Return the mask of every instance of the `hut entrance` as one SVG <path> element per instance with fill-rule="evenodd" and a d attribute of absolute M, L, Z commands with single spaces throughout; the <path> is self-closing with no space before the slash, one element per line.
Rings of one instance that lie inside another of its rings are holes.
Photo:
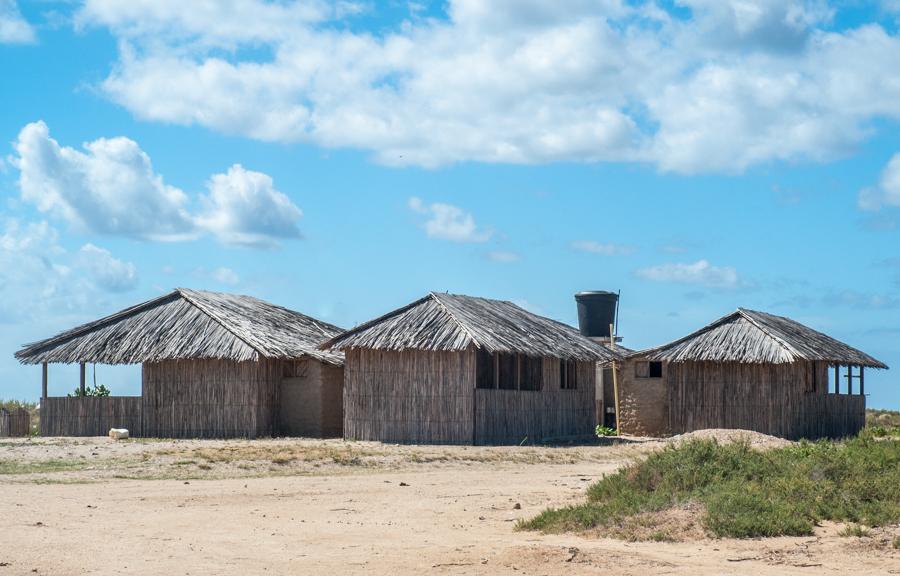
<path fill-rule="evenodd" d="M 280 383 L 278 406 L 278 431 L 280 435 L 298 437 L 340 437 L 342 433 L 343 416 L 342 401 L 343 370 L 311 360 L 284 363 L 282 379 Z"/>
<path fill-rule="evenodd" d="M 614 388 L 613 377 L 611 368 L 603 368 L 601 377 L 602 393 L 602 401 L 600 402 L 601 412 L 598 416 L 598 422 L 608 428 L 616 429 L 617 427 L 614 400 L 615 393 Z"/>

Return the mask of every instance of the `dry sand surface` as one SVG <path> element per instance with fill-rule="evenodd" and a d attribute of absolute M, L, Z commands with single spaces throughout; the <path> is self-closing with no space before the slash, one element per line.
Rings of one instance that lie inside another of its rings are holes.
<path fill-rule="evenodd" d="M 5 521 L 0 533 L 0 576 L 19 574 L 370 574 L 699 574 L 900 574 L 900 552 L 890 546 L 891 533 L 880 531 L 867 538 L 837 537 L 839 526 L 824 526 L 813 537 L 758 540 L 701 540 L 677 543 L 631 542 L 574 535 L 550 536 L 513 530 L 516 519 L 532 516 L 547 506 L 576 502 L 591 482 L 664 443 L 660 441 L 576 447 L 402 447 L 368 443 L 305 440 L 118 442 L 100 439 L 3 440 L 0 444 L 0 506 Z"/>

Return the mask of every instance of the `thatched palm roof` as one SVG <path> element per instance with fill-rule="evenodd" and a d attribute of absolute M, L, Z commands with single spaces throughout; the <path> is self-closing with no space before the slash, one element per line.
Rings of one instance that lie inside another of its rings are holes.
<path fill-rule="evenodd" d="M 779 364 L 800 361 L 823 361 L 831 364 L 852 365 L 887 369 L 886 365 L 872 357 L 835 339 L 788 318 L 745 309 L 738 310 L 687 336 L 668 344 L 634 354 L 651 360 L 675 362 L 698 361 Z"/>
<path fill-rule="evenodd" d="M 179 288 L 164 296 L 142 303 L 96 321 L 75 328 L 48 339 L 28 345 L 14 355 L 23 363 L 77 363 L 132 364 L 177 359 L 227 359 L 236 361 L 257 360 L 261 358 L 297 358 L 308 356 L 336 365 L 343 364 L 342 354 L 319 351 L 318 344 L 342 332 L 340 328 L 293 311 L 249 296 L 220 293 Z"/>
<path fill-rule="evenodd" d="M 568 325 L 531 313 L 510 302 L 442 293 L 431 293 L 423 298 L 374 320 L 367 322 L 336 337 L 322 345 L 323 349 L 343 350 L 357 348 L 388 350 L 463 351 L 471 346 L 491 352 L 514 353 L 536 356 L 591 361 L 608 361 L 621 358 L 619 354 L 593 342 Z"/>

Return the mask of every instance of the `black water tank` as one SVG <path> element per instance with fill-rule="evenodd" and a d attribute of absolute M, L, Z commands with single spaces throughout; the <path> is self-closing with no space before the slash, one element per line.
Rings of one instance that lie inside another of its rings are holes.
<path fill-rule="evenodd" d="M 582 335 L 590 337 L 610 337 L 610 326 L 615 324 L 616 307 L 618 298 L 618 293 L 603 291 L 585 291 L 577 293 L 575 297 L 577 304 L 579 329 Z"/>

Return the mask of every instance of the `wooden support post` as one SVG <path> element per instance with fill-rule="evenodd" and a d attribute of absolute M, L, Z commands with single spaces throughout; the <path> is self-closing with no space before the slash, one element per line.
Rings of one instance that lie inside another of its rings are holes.
<path fill-rule="evenodd" d="M 859 392 L 861 396 L 865 396 L 864 387 L 864 367 L 860 365 L 859 382 Z"/>
<path fill-rule="evenodd" d="M 616 435 L 621 436 L 620 428 L 621 430 L 619 403 L 619 398 L 617 380 L 617 370 L 615 360 L 611 364 L 611 368 L 613 380 L 614 396 L 616 427 Z M 610 333 L 611 337 L 610 339 L 611 349 L 615 350 L 616 345 L 615 340 L 614 325 L 610 323 Z"/>
<path fill-rule="evenodd" d="M 852 383 L 853 377 L 853 366 L 848 364 L 847 371 L 848 391 L 848 395 L 853 395 L 853 387 Z"/>
<path fill-rule="evenodd" d="M 493 389 L 499 389 L 499 354 L 495 352 L 493 355 L 494 365 L 494 376 Z"/>
<path fill-rule="evenodd" d="M 834 394 L 840 394 L 840 365 L 836 364 L 834 368 L 834 375 L 835 387 Z"/>
<path fill-rule="evenodd" d="M 41 396 L 42 400 L 46 399 L 48 396 L 48 363 L 43 361 L 42 366 L 42 392 Z"/>
<path fill-rule="evenodd" d="M 85 373 L 86 368 L 85 363 L 80 363 L 79 368 L 80 366 L 80 393 L 83 398 L 86 394 L 85 382 L 86 380 L 86 371 Z"/>
<path fill-rule="evenodd" d="M 522 359 L 522 355 L 518 354 L 516 356 L 516 390 L 521 390 L 521 377 Z"/>

